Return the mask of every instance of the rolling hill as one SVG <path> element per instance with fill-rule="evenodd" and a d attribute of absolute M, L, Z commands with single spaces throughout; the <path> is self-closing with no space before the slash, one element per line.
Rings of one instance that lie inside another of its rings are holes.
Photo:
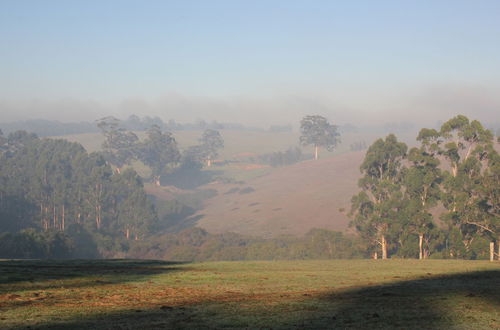
<path fill-rule="evenodd" d="M 364 156 L 364 151 L 344 154 L 338 156 L 316 161 L 306 161 L 290 166 L 274 170 L 262 176 L 248 180 L 243 184 L 235 184 L 213 183 L 204 187 L 216 190 L 217 196 L 207 199 L 202 210 L 195 214 L 191 220 L 197 220 L 197 226 L 203 228 L 212 233 L 233 232 L 262 237 L 272 237 L 285 234 L 298 235 L 304 234 L 312 228 L 323 228 L 342 231 L 347 230 L 349 221 L 346 210 L 342 212 L 338 209 L 348 210 L 350 199 L 358 190 L 357 181 L 360 176 L 359 167 Z"/>

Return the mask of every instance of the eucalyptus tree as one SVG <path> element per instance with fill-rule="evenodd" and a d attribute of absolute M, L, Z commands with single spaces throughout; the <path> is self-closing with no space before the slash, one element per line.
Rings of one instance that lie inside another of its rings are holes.
<path fill-rule="evenodd" d="M 127 169 L 120 174 L 113 176 L 112 186 L 113 192 L 110 197 L 110 206 L 113 208 L 112 213 L 114 217 L 112 232 L 122 232 L 127 239 L 133 237 L 137 240 L 142 238 L 152 230 L 157 221 L 157 214 L 152 203 L 147 197 L 144 191 L 143 183 L 139 175 L 132 169 Z"/>
<path fill-rule="evenodd" d="M 497 246 L 497 256 L 500 261 L 500 156 L 493 146 L 488 146 L 487 151 L 487 162 L 488 166 L 483 174 L 478 197 L 479 201 L 478 205 L 480 209 L 480 214 L 474 223 L 481 231 L 489 237 L 491 241 L 490 246 L 490 259 L 494 259 L 494 243 L 496 240 Z"/>
<path fill-rule="evenodd" d="M 407 145 L 397 140 L 396 136 L 391 134 L 384 139 L 378 139 L 369 148 L 360 169 L 363 175 L 358 184 L 362 191 L 352 197 L 350 215 L 353 219 L 351 223 L 361 235 L 375 246 L 380 246 L 383 260 L 388 257 L 388 239 L 392 232 L 401 222 L 399 218 L 401 216 L 403 193 L 401 185 L 403 178 L 403 166 L 402 161 L 407 157 Z M 373 255 L 377 257 L 377 252 Z"/>
<path fill-rule="evenodd" d="M 325 148 L 329 151 L 332 151 L 340 142 L 340 135 L 337 130 L 337 126 L 330 124 L 326 118 L 318 115 L 307 115 L 301 121 L 301 130 L 300 143 L 304 146 L 310 145 L 314 146 L 315 161 L 318 159 L 318 151 L 319 147 Z"/>
<path fill-rule="evenodd" d="M 130 163 L 130 161 L 137 157 L 137 148 L 139 140 L 136 134 L 120 126 L 120 121 L 114 117 L 111 116 L 102 118 L 97 121 L 97 125 L 101 130 L 105 138 L 105 140 L 102 145 L 104 151 L 104 155 L 109 162 L 115 166 L 118 174 L 124 166 Z"/>
<path fill-rule="evenodd" d="M 150 167 L 152 174 L 152 179 L 155 184 L 159 186 L 160 184 L 160 177 L 168 168 L 168 166 L 173 166 L 178 163 L 181 157 L 176 141 L 171 132 L 163 132 L 159 126 L 153 125 L 147 132 L 147 139 L 140 143 L 138 150 L 139 159 L 146 165 Z"/>
<path fill-rule="evenodd" d="M 203 134 L 199 141 L 200 142 L 201 150 L 203 154 L 206 161 L 208 167 L 210 167 L 213 159 L 218 156 L 218 150 L 224 148 L 224 141 L 219 131 L 211 129 L 206 129 Z"/>
<path fill-rule="evenodd" d="M 417 234 L 419 238 L 419 260 L 429 256 L 429 241 L 433 232 L 437 229 L 432 216 L 429 210 L 438 204 L 440 196 L 440 184 L 442 181 L 442 174 L 439 167 L 440 163 L 439 159 L 436 157 L 439 150 L 439 134 L 436 130 L 430 129 L 422 129 L 416 139 L 422 143 L 419 148 L 413 148 L 409 151 L 408 158 L 410 165 L 405 173 L 404 180 L 405 200 L 406 224 L 412 232 Z"/>
<path fill-rule="evenodd" d="M 82 222 L 92 230 L 101 230 L 105 225 L 104 216 L 107 204 L 108 206 L 111 191 L 110 187 L 113 171 L 100 153 L 92 153 L 85 157 L 81 160 L 77 169 L 77 180 L 78 198 L 79 202 L 83 202 L 83 207 L 77 216 L 78 222 Z M 95 226 L 90 226 L 86 219 L 93 219 Z"/>
<path fill-rule="evenodd" d="M 482 215 L 481 206 L 483 202 L 480 192 L 483 188 L 484 181 L 483 174 L 488 165 L 488 153 L 492 152 L 493 134 L 483 127 L 479 121 L 475 120 L 471 121 L 463 115 L 458 115 L 443 124 L 439 132 L 440 154 L 445 163 L 445 168 L 450 169 L 444 171 L 444 178 L 442 186 L 443 191 L 441 200 L 447 211 L 442 217 L 448 224 L 459 228 L 466 253 L 470 252 L 471 245 L 477 234 L 483 234 L 485 229 L 481 222 Z"/>

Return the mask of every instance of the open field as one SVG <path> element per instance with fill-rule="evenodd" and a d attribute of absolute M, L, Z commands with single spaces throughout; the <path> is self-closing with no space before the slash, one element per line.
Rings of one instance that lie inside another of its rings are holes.
<path fill-rule="evenodd" d="M 112 260 L 100 261 L 0 261 L 0 327 L 5 329 L 38 328 L 146 329 L 151 328 L 316 328 L 487 329 L 500 328 L 500 264 L 479 261 L 411 260 L 357 260 L 254 262 L 226 262 L 191 264 L 178 264 L 154 261 Z"/>

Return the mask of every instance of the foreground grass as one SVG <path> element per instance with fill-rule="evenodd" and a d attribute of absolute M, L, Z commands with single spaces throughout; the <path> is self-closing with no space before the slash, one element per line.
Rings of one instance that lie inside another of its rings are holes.
<path fill-rule="evenodd" d="M 500 264 L 480 261 L 393 260 L 381 261 L 366 260 L 251 262 L 226 262 L 191 264 L 128 260 L 76 261 L 0 261 L 0 328 L 111 328 L 116 329 L 157 328 L 399 328 L 440 329 L 444 328 L 475 329 L 500 328 Z"/>

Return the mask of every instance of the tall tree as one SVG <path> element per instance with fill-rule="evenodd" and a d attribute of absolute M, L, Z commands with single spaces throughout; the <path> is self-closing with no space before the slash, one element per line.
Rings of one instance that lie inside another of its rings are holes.
<path fill-rule="evenodd" d="M 224 141 L 219 131 L 211 129 L 206 129 L 203 133 L 202 137 L 200 138 L 201 150 L 202 150 L 208 167 L 210 167 L 213 159 L 218 156 L 218 150 L 224 148 Z"/>
<path fill-rule="evenodd" d="M 471 253 L 471 245 L 477 234 L 485 230 L 478 221 L 481 200 L 479 192 L 482 188 L 482 176 L 487 164 L 488 150 L 492 149 L 493 134 L 483 127 L 479 121 L 475 120 L 471 121 L 463 115 L 458 115 L 443 124 L 440 130 L 440 141 L 441 148 L 440 153 L 449 170 L 444 171 L 444 180 L 442 186 L 443 190 L 442 201 L 447 211 L 442 218 L 450 225 L 459 228 L 466 253 Z"/>
<path fill-rule="evenodd" d="M 315 160 L 318 160 L 318 151 L 319 147 L 325 148 L 329 151 L 332 151 L 340 141 L 340 135 L 337 131 L 337 126 L 330 124 L 326 118 L 318 115 L 307 115 L 301 121 L 301 132 L 300 141 L 303 146 L 314 145 L 314 150 Z"/>
<path fill-rule="evenodd" d="M 160 184 L 160 176 L 166 171 L 168 166 L 172 166 L 180 161 L 180 153 L 175 139 L 170 132 L 163 132 L 159 126 L 153 125 L 147 132 L 147 139 L 141 143 L 138 149 L 139 151 L 139 157 L 142 162 L 151 168 L 152 174 L 152 179 L 155 184 L 159 186 Z"/>
<path fill-rule="evenodd" d="M 129 164 L 131 160 L 137 157 L 136 153 L 139 139 L 136 134 L 121 127 L 120 126 L 120 120 L 110 116 L 98 120 L 97 125 L 101 130 L 105 138 L 102 146 L 104 150 L 104 154 L 107 160 L 116 167 L 117 172 L 119 173 L 124 165 Z"/>
<path fill-rule="evenodd" d="M 481 182 L 478 199 L 478 205 L 480 213 L 474 224 L 491 240 L 492 247 L 490 244 L 490 258 L 493 259 L 494 253 L 494 243 L 496 240 L 497 248 L 497 257 L 500 262 L 500 155 L 493 146 L 488 146 L 487 151 L 487 160 L 488 168 L 484 171 Z"/>
<path fill-rule="evenodd" d="M 406 224 L 412 232 L 417 234 L 419 238 L 419 259 L 426 258 L 429 254 L 429 242 L 431 234 L 436 228 L 432 215 L 429 211 L 432 207 L 436 206 L 440 197 L 440 184 L 442 181 L 442 175 L 439 166 L 440 162 L 436 157 L 439 150 L 438 142 L 439 134 L 436 130 L 422 129 L 416 139 L 422 143 L 420 147 L 411 149 L 408 156 L 411 165 L 405 173 L 404 181 L 406 209 L 407 222 Z"/>
<path fill-rule="evenodd" d="M 125 235 L 126 239 L 134 238 L 136 240 L 142 238 L 151 231 L 157 220 L 157 214 L 152 202 L 148 199 L 144 191 L 142 181 L 138 174 L 132 169 L 127 169 L 120 174 L 113 177 L 113 191 L 111 197 L 111 203 L 114 207 L 113 214 L 115 218 L 113 229 L 114 232 L 121 232 Z"/>
<path fill-rule="evenodd" d="M 402 206 L 401 201 L 403 197 L 401 186 L 403 168 L 402 161 L 406 156 L 407 148 L 406 144 L 399 142 L 395 136 L 391 134 L 385 140 L 381 139 L 374 142 L 369 148 L 360 169 L 363 175 L 357 185 L 363 190 L 352 198 L 350 215 L 354 218 L 351 223 L 361 234 L 364 238 L 373 242 L 375 246 L 380 246 L 383 260 L 388 257 L 388 238 L 401 215 Z"/>

